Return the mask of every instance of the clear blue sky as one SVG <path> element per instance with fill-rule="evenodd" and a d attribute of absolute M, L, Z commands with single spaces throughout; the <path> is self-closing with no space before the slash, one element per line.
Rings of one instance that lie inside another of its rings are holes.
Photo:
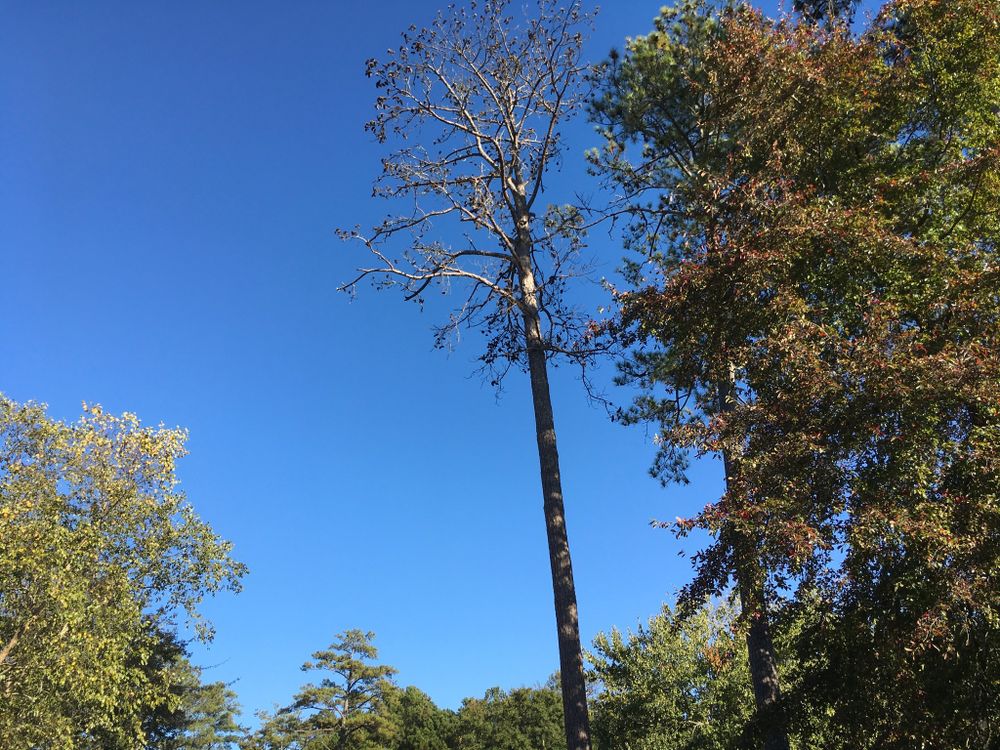
<path fill-rule="evenodd" d="M 363 130 L 375 94 L 363 74 L 365 58 L 381 54 L 408 24 L 428 21 L 443 0 L 361 2 L 64 2 L 6 2 L 0 34 L 0 389 L 16 400 L 46 401 L 57 418 L 76 418 L 83 400 L 191 430 L 190 452 L 178 472 L 192 503 L 234 546 L 251 571 L 241 596 L 219 596 L 204 607 L 218 628 L 215 644 L 196 653 L 211 679 L 234 680 L 247 713 L 285 701 L 303 681 L 298 665 L 345 627 L 376 630 L 382 659 L 446 707 L 495 685 L 510 687 L 543 681 L 558 665 L 530 403 L 524 379 L 513 375 L 501 400 L 472 373 L 478 348 L 474 337 L 449 355 L 431 349 L 432 317 L 386 293 L 362 294 L 354 304 L 335 291 L 361 257 L 335 239 L 333 228 L 369 222 L 386 209 L 369 198 L 381 150 Z M 648 528 L 650 518 L 681 515 L 718 493 L 718 466 L 702 464 L 690 486 L 663 491 L 645 473 L 653 451 L 647 434 L 610 425 L 603 410 L 589 406 L 571 371 L 561 368 L 554 379 L 556 411 L 584 640 L 611 626 L 630 627 L 655 612 L 689 576 L 672 535 Z M 650 27 L 658 2 L 621 1 L 607 5 L 590 48 L 594 58 Z M 595 140 L 581 124 L 566 160 L 574 180 L 583 173 L 579 155 Z M 622 252 L 603 236 L 593 246 L 605 274 L 612 274 Z"/>

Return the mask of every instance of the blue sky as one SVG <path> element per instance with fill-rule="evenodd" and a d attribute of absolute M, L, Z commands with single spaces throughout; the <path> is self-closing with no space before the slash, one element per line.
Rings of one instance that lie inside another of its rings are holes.
<path fill-rule="evenodd" d="M 362 63 L 395 43 L 402 28 L 430 20 L 440 0 L 356 2 L 65 2 L 6 3 L 0 41 L 0 389 L 16 400 L 46 401 L 57 418 L 76 418 L 83 400 L 190 430 L 190 453 L 178 470 L 192 504 L 234 547 L 251 571 L 241 596 L 218 596 L 203 608 L 218 628 L 216 642 L 196 653 L 211 679 L 233 680 L 247 712 L 286 701 L 305 678 L 297 667 L 341 629 L 374 629 L 383 660 L 446 707 L 495 685 L 510 687 L 543 681 L 558 665 L 529 395 L 525 379 L 513 374 L 501 399 L 474 374 L 477 341 L 471 337 L 450 354 L 431 350 L 432 313 L 422 314 L 387 293 L 361 294 L 354 303 L 335 291 L 362 257 L 333 237 L 335 227 L 371 223 L 386 207 L 369 198 L 382 150 L 363 129 L 375 95 Z M 653 452 L 649 434 L 612 425 L 601 408 L 589 406 L 573 372 L 557 370 L 553 387 L 584 640 L 611 626 L 630 627 L 653 613 L 687 580 L 690 568 L 670 534 L 649 529 L 648 520 L 684 514 L 718 492 L 719 467 L 709 462 L 697 467 L 692 485 L 663 490 L 645 473 Z M 627 0 L 607 5 L 589 48 L 594 59 L 649 27 L 659 3 Z M 583 186 L 582 150 L 597 144 L 586 124 L 572 128 L 566 180 Z M 612 274 L 622 254 L 614 241 L 601 235 L 592 246 L 603 274 Z"/>

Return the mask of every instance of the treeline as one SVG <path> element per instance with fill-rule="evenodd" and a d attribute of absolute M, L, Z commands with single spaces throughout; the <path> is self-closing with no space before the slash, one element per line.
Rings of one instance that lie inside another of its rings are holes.
<path fill-rule="evenodd" d="M 506 693 L 498 688 L 491 689 L 480 699 L 466 698 L 458 711 L 441 710 L 418 687 L 399 688 L 393 680 L 394 668 L 377 663 L 373 633 L 352 630 L 343 633 L 327 649 L 315 653 L 302 669 L 317 673 L 318 682 L 304 685 L 287 706 L 270 715 L 261 715 L 262 727 L 241 743 L 244 750 L 275 750 L 279 748 L 377 748 L 443 750 L 462 748 L 558 748 L 564 744 L 561 696 L 553 684 L 540 688 L 519 688 Z"/>
<path fill-rule="evenodd" d="M 373 633 L 349 629 L 303 665 L 303 670 L 315 676 L 282 707 L 258 715 L 259 727 L 252 731 L 239 725 L 235 694 L 220 682 L 203 685 L 174 641 L 165 640 L 157 663 L 168 668 L 175 702 L 169 710 L 159 708 L 143 718 L 148 750 L 211 750 L 238 746 L 242 750 L 304 750 L 380 748 L 386 750 L 537 750 L 562 747 L 566 741 L 558 673 L 543 686 L 488 690 L 481 698 L 465 698 L 457 710 L 441 709 L 419 687 L 398 685 L 393 668 L 379 662 Z M 698 748 L 720 750 L 744 743 L 752 705 L 748 673 L 737 633 L 737 612 L 721 603 L 680 619 L 668 608 L 632 633 L 610 632 L 594 639 L 589 675 L 594 737 L 598 748 Z"/>
<path fill-rule="evenodd" d="M 891 0 L 859 31 L 849 24 L 852 2 L 802 0 L 776 21 L 741 3 L 683 0 L 662 10 L 651 30 L 599 65 L 580 60 L 589 14 L 545 0 L 522 22 L 505 0 L 455 6 L 367 69 L 380 92 L 370 132 L 401 147 L 384 161 L 376 196 L 406 199 L 407 214 L 389 217 L 368 234 L 348 231 L 374 258 L 358 277 L 397 286 L 417 304 L 432 285 L 470 285 L 437 341 L 468 324 L 485 334 L 483 364 L 497 380 L 521 368 L 530 376 L 559 639 L 560 679 L 542 688 L 490 692 L 453 712 L 440 710 L 418 689 L 398 687 L 365 632 L 347 631 L 305 665 L 317 677 L 249 733 L 236 726 L 234 696 L 227 685 L 203 683 L 174 636 L 185 619 L 202 639 L 212 635 L 196 609 L 203 596 L 238 585 L 245 570 L 176 489 L 175 462 L 183 453 L 184 434 L 91 409 L 74 425 L 51 420 L 41 408 L 0 399 L 0 747 L 22 750 L 228 747 L 297 750 L 364 748 L 472 748 L 862 750 L 990 748 L 1000 745 L 1000 11 L 993 0 Z M 546 367 L 555 358 L 587 367 L 602 357 L 641 395 L 615 413 L 626 424 L 654 424 L 657 434 L 653 474 L 666 484 L 685 480 L 689 460 L 710 455 L 724 466 L 725 486 L 698 514 L 664 526 L 681 537 L 697 529 L 709 539 L 675 605 L 632 636 L 602 635 L 583 658 Z M 620 230 L 626 255 L 607 319 L 591 320 L 574 305 L 572 288 L 589 228 L 604 222 Z M 601 140 L 587 155 L 603 205 L 537 205 L 547 176 L 565 156 L 559 134 L 571 115 L 586 111 Z M 436 233 L 452 219 L 467 244 Z"/>

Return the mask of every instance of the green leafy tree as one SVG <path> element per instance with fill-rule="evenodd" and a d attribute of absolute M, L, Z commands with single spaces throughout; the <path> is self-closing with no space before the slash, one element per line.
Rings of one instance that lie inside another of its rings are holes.
<path fill-rule="evenodd" d="M 374 633 L 353 629 L 345 631 L 325 650 L 318 651 L 302 667 L 303 671 L 318 671 L 326 674 L 318 684 L 306 684 L 294 697 L 293 703 L 272 716 L 264 715 L 261 729 L 246 743 L 250 748 L 320 750 L 358 750 L 385 746 L 391 739 L 393 727 L 385 707 L 386 694 L 393 689 L 391 678 L 396 670 L 390 666 L 374 663 L 378 652 L 373 643 Z"/>
<path fill-rule="evenodd" d="M 203 684 L 201 678 L 202 670 L 189 664 L 181 665 L 181 682 L 174 687 L 179 690 L 179 704 L 175 712 L 177 732 L 160 744 L 152 743 L 148 750 L 228 750 L 245 736 L 246 729 L 238 723 L 240 708 L 236 694 L 226 682 L 218 681 Z"/>
<path fill-rule="evenodd" d="M 682 619 L 668 607 L 635 632 L 624 635 L 616 629 L 595 637 L 590 676 L 599 689 L 593 702 L 595 742 L 601 750 L 720 750 L 736 747 L 750 719 L 753 702 L 746 662 L 738 639 L 737 614 L 728 605 L 706 606 Z"/>
<path fill-rule="evenodd" d="M 148 707 L 142 718 L 142 730 L 146 748 L 163 748 L 184 730 L 186 719 L 182 706 L 184 694 L 198 682 L 194 670 L 187 658 L 187 648 L 181 639 L 173 631 L 160 631 L 148 656 L 139 665 L 148 676 L 149 681 L 166 685 L 169 698 Z M 94 743 L 103 750 L 119 750 L 112 740 L 105 737 Z"/>
<path fill-rule="evenodd" d="M 384 691 L 384 710 L 391 727 L 391 741 L 386 745 L 394 750 L 448 750 L 448 739 L 454 719 L 453 712 L 444 710 L 436 706 L 428 695 L 415 687 L 409 686 L 404 689 L 391 686 Z"/>
<path fill-rule="evenodd" d="M 141 724 L 144 740 L 140 746 L 145 750 L 229 750 L 244 735 L 245 729 L 236 722 L 240 711 L 235 694 L 224 682 L 202 683 L 202 669 L 191 664 L 186 645 L 171 631 L 160 631 L 149 655 L 140 662 L 138 653 L 130 661 L 142 670 L 150 684 L 165 686 L 166 700 L 158 693 L 154 702 L 142 708 Z M 127 750 L 136 746 L 129 738 L 124 743 L 112 733 L 96 731 L 78 743 L 81 750 Z"/>
<path fill-rule="evenodd" d="M 161 631 L 149 656 L 140 665 L 150 683 L 166 685 L 169 697 L 147 707 L 142 717 L 143 750 L 230 750 L 246 731 L 237 721 L 240 709 L 235 692 L 224 682 L 203 683 L 202 678 L 203 670 L 190 662 L 187 646 L 171 631 Z M 125 750 L 133 746 L 117 744 L 113 738 L 97 734 L 86 747 L 93 747 L 97 750 Z"/>
<path fill-rule="evenodd" d="M 510 15 L 511 0 L 474 0 L 462 6 L 452 5 L 425 29 L 410 28 L 384 61 L 370 60 L 367 69 L 379 92 L 375 118 L 366 126 L 381 143 L 391 142 L 399 148 L 387 156 L 374 195 L 399 201 L 403 213 L 390 216 L 369 232 L 347 231 L 342 236 L 360 241 L 370 251 L 372 264 L 343 288 L 352 292 L 363 279 L 399 289 L 407 299 L 422 305 L 427 290 L 463 289 L 459 306 L 438 331 L 437 344 L 444 345 L 463 325 L 481 330 L 487 342 L 482 360 L 496 384 L 512 366 L 527 371 L 530 383 L 552 583 L 569 750 L 588 750 L 589 726 L 576 594 L 566 523 L 548 370 L 550 361 L 559 357 L 584 366 L 593 354 L 584 338 L 588 322 L 570 303 L 565 292 L 572 277 L 583 270 L 579 261 L 585 227 L 580 211 L 568 206 L 544 206 L 546 176 L 558 165 L 563 147 L 559 131 L 586 101 L 582 44 L 589 17 L 575 1 L 562 6 L 555 0 L 541 0 L 520 22 Z"/>
<path fill-rule="evenodd" d="M 458 712 L 449 746 L 455 750 L 550 750 L 564 746 L 565 738 L 561 698 L 557 681 L 553 680 L 547 686 L 540 688 L 519 688 L 506 692 L 497 687 L 489 689 L 482 699 L 466 698 Z"/>
<path fill-rule="evenodd" d="M 140 746 L 144 748 L 161 748 L 183 729 L 184 718 L 180 706 L 184 686 L 189 683 L 190 666 L 186 661 L 186 648 L 175 632 L 167 630 L 157 630 L 147 633 L 142 643 L 149 645 L 147 649 L 137 648 L 127 658 L 126 669 L 141 672 L 143 681 L 154 688 L 134 697 L 136 714 L 140 717 L 142 744 L 132 733 L 122 733 L 116 723 L 94 727 L 80 734 L 73 745 L 81 750 L 127 750 Z"/>
<path fill-rule="evenodd" d="M 743 104 L 728 92 L 715 93 L 711 53 L 726 40 L 725 14 L 698 0 L 685 0 L 675 7 L 662 9 L 653 32 L 630 42 L 623 61 L 615 57 L 606 67 L 602 93 L 593 103 L 592 117 L 603 126 L 607 147 L 590 153 L 593 166 L 623 192 L 619 211 L 632 219 L 626 237 L 627 245 L 643 254 L 648 262 L 629 261 L 625 273 L 634 285 L 651 289 L 649 275 L 662 275 L 665 284 L 673 284 L 678 272 L 716 265 L 727 239 L 716 171 L 725 169 L 739 146 L 738 134 L 726 131 L 715 121 L 722 113 L 737 112 Z M 739 497 L 743 436 L 720 432 L 719 426 L 726 424 L 738 398 L 737 384 L 741 374 L 733 355 L 742 328 L 730 324 L 733 317 L 745 314 L 733 305 L 732 292 L 722 281 L 719 288 L 697 297 L 685 286 L 686 298 L 672 309 L 659 308 L 658 329 L 639 308 L 640 294 L 623 297 L 625 325 L 638 338 L 661 346 L 639 350 L 632 361 L 623 365 L 624 380 L 637 382 L 646 392 L 624 416 L 625 422 L 660 421 L 663 439 L 653 472 L 665 481 L 683 481 L 689 451 L 713 452 L 723 460 L 727 499 Z M 737 517 L 706 524 L 718 541 L 698 557 L 698 575 L 682 596 L 682 605 L 699 605 L 706 595 L 722 593 L 730 578 L 735 579 L 744 618 L 751 679 L 762 726 L 766 723 L 765 750 L 788 750 L 788 738 L 779 714 L 781 691 L 771 628 L 768 572 L 759 553 L 761 534 L 753 523 L 740 523 Z M 666 387 L 666 399 L 656 389 Z"/>
<path fill-rule="evenodd" d="M 184 431 L 142 426 L 134 415 L 112 416 L 93 406 L 77 424 L 67 424 L 50 419 L 40 405 L 19 405 L 0 395 L 0 746 L 7 748 L 66 748 L 102 737 L 122 747 L 142 747 L 144 715 L 169 698 L 169 680 L 149 663 L 178 612 L 185 613 L 203 639 L 212 633 L 195 609 L 204 595 L 226 588 L 236 589 L 245 568 L 230 558 L 230 546 L 198 518 L 177 487 L 175 462 L 184 452 Z"/>
<path fill-rule="evenodd" d="M 787 716 L 800 737 L 825 736 L 828 747 L 987 747 L 998 740 L 997 641 L 1000 631 L 1000 507 L 998 503 L 1000 342 L 997 249 L 1000 188 L 1000 20 L 995 2 L 896 0 L 861 35 L 787 18 L 774 23 L 747 7 L 720 9 L 692 2 L 664 12 L 654 33 L 633 42 L 622 61 L 609 65 L 605 96 L 594 109 L 606 126 L 608 145 L 592 161 L 621 189 L 632 220 L 628 243 L 642 254 L 628 266 L 633 289 L 621 296 L 625 324 L 642 347 L 623 373 L 646 391 L 626 418 L 658 422 L 662 448 L 655 471 L 666 479 L 681 478 L 688 455 L 714 453 L 725 459 L 726 494 L 676 530 L 703 528 L 715 539 L 696 559 L 698 576 L 684 594 L 690 603 L 736 579 L 749 624 L 750 665 L 759 709 L 784 703 L 777 689 L 762 697 L 758 653 L 769 652 L 777 676 L 774 647 L 754 648 L 754 625 L 777 623 L 789 633 Z M 767 746 L 782 742 L 781 733 L 761 709 Z"/>

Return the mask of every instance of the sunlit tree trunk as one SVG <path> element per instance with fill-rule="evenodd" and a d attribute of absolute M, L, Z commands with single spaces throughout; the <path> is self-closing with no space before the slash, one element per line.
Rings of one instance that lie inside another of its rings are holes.
<path fill-rule="evenodd" d="M 529 254 L 518 253 L 523 260 L 519 268 L 525 338 L 535 421 L 544 510 L 557 626 L 563 703 L 568 750 L 590 750 L 590 732 L 575 586 L 566 525 L 555 428 L 547 371 L 545 344 L 542 336 L 534 277 Z"/>

